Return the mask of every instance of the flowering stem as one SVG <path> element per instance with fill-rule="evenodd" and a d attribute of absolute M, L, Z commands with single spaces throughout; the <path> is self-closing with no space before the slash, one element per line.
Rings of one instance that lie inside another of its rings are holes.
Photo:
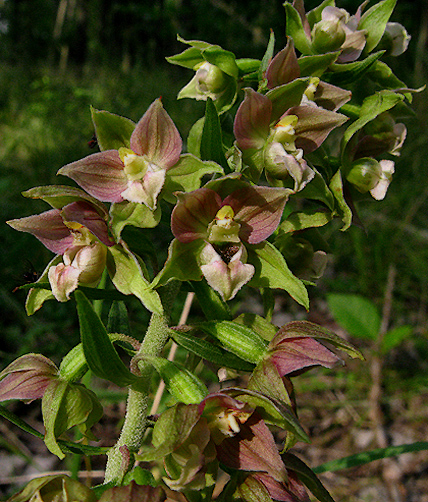
<path fill-rule="evenodd" d="M 132 461 L 128 455 L 138 451 L 141 446 L 147 425 L 147 416 L 152 369 L 151 365 L 142 361 L 139 366 L 143 382 L 136 388 L 131 386 L 128 393 L 127 408 L 124 423 L 120 436 L 115 446 L 109 450 L 104 483 L 112 482 L 116 485 L 120 485 L 125 474 L 132 466 Z M 165 313 L 161 315 L 153 313 L 144 339 L 136 356 L 159 356 L 168 339 L 168 315 Z M 163 300 L 164 312 L 169 312 L 172 301 L 178 291 L 177 284 L 172 284 L 165 288 Z"/>

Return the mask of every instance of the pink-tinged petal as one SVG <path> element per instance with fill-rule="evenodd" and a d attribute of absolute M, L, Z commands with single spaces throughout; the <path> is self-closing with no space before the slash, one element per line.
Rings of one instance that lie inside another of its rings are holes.
<path fill-rule="evenodd" d="M 284 115 L 295 115 L 299 118 L 295 128 L 296 139 L 295 144 L 297 148 L 302 148 L 305 154 L 312 152 L 320 146 L 332 130 L 346 122 L 348 118 L 341 114 L 318 107 L 301 105 L 289 109 Z"/>
<path fill-rule="evenodd" d="M 101 242 L 94 242 L 89 245 L 71 247 L 64 253 L 63 258 L 64 264 L 80 271 L 80 275 L 78 277 L 79 284 L 83 284 L 89 286 L 96 286 L 100 280 L 106 265 L 107 249 Z"/>
<path fill-rule="evenodd" d="M 359 30 L 352 33 L 347 33 L 345 42 L 342 45 L 341 49 L 341 53 L 336 61 L 339 63 L 348 63 L 357 60 L 361 54 L 365 46 L 366 42 L 366 30 Z"/>
<path fill-rule="evenodd" d="M 234 124 L 234 134 L 236 138 L 238 147 L 242 150 L 255 149 L 261 149 L 264 145 L 270 131 L 269 125 L 270 125 L 272 110 L 272 104 L 268 97 L 254 91 L 253 89 L 247 88 L 245 91 L 245 97 L 237 111 Z"/>
<path fill-rule="evenodd" d="M 300 77 L 300 68 L 297 61 L 297 57 L 294 48 L 294 44 L 292 40 L 288 38 L 286 47 L 275 56 L 269 64 L 266 73 L 267 84 L 269 89 L 271 89 L 290 82 L 295 79 Z"/>
<path fill-rule="evenodd" d="M 385 196 L 393 175 L 395 169 L 393 161 L 387 160 L 381 160 L 379 163 L 382 169 L 381 177 L 378 183 L 370 192 L 373 197 L 377 200 L 383 200 Z"/>
<path fill-rule="evenodd" d="M 92 232 L 101 242 L 107 246 L 111 246 L 115 244 L 114 240 L 111 239 L 108 234 L 108 227 L 105 220 L 95 209 L 92 205 L 84 201 L 79 201 L 66 205 L 68 206 L 63 207 L 61 214 L 67 221 L 80 223 L 82 225 Z"/>
<path fill-rule="evenodd" d="M 133 202 L 144 204 L 151 210 L 156 210 L 157 198 L 163 187 L 165 180 L 165 171 L 162 170 L 154 172 L 147 172 L 143 179 L 144 180 L 137 180 L 128 182 L 128 188 L 121 194 L 124 199 Z"/>
<path fill-rule="evenodd" d="M 27 401 L 29 402 L 42 397 L 46 389 L 54 377 L 49 375 L 42 375 L 35 371 L 26 371 L 7 375 L 0 383 L 0 402 L 13 399 Z"/>
<path fill-rule="evenodd" d="M 287 472 L 279 454 L 271 432 L 258 414 L 255 411 L 246 422 L 241 425 L 240 432 L 233 437 L 224 439 L 221 444 L 217 446 L 217 456 L 218 460 L 228 467 L 233 469 L 257 472 L 265 472 L 279 482 L 287 482 Z"/>
<path fill-rule="evenodd" d="M 309 502 L 310 500 L 309 496 L 304 486 L 293 472 L 288 471 L 288 483 L 281 483 L 264 473 L 255 473 L 251 475 L 265 486 L 273 500 L 281 502 Z"/>
<path fill-rule="evenodd" d="M 280 376 L 284 376 L 307 367 L 319 365 L 330 368 L 337 364 L 340 360 L 336 355 L 314 339 L 306 337 L 300 338 L 287 338 L 275 344 L 274 348 L 269 356 L 269 360 L 275 365 L 279 372 Z"/>
<path fill-rule="evenodd" d="M 52 292 L 56 299 L 60 302 L 65 302 L 70 299 L 70 295 L 78 286 L 78 282 L 81 272 L 82 271 L 72 266 L 67 266 L 61 263 L 55 267 L 51 267 L 48 272 L 48 277 Z"/>
<path fill-rule="evenodd" d="M 219 293 L 225 302 L 233 298 L 237 293 L 252 277 L 255 271 L 254 266 L 247 264 L 241 262 L 242 255 L 245 250 L 243 246 L 234 254 L 229 263 L 225 262 L 215 250 L 211 244 L 207 244 L 201 252 L 200 259 L 202 263 L 201 270 L 210 287 Z"/>
<path fill-rule="evenodd" d="M 171 230 L 175 237 L 181 242 L 190 242 L 199 239 L 204 239 L 207 235 L 207 227 L 214 219 L 222 204 L 220 196 L 213 190 L 206 188 L 203 188 L 187 193 L 176 193 L 178 198 L 178 202 L 172 213 L 171 224 Z"/>
<path fill-rule="evenodd" d="M 53 209 L 43 213 L 19 219 L 11 220 L 7 222 L 10 226 L 16 230 L 30 233 L 43 243 L 49 250 L 57 254 L 62 254 L 73 242 L 73 237 L 64 223 L 59 209 Z"/>
<path fill-rule="evenodd" d="M 230 205 L 235 213 L 234 220 L 241 225 L 240 236 L 242 240 L 251 244 L 257 244 L 269 237 L 275 230 L 279 224 L 285 204 L 290 193 L 290 190 L 281 188 L 261 187 L 248 186 L 237 190 L 224 199 L 223 205 Z"/>
<path fill-rule="evenodd" d="M 72 179 L 82 188 L 91 195 L 97 199 L 104 202 L 123 202 L 121 194 L 127 187 L 127 179 L 124 171 L 124 167 L 117 150 L 108 150 L 103 152 L 90 155 L 78 161 L 68 164 L 60 169 L 57 173 L 67 176 Z"/>
<path fill-rule="evenodd" d="M 140 155 L 146 155 L 149 160 L 163 169 L 168 169 L 177 163 L 181 154 L 182 142 L 180 135 L 173 121 L 163 107 L 160 99 L 156 99 L 151 105 L 144 115 L 137 124 L 131 136 L 130 142 L 130 146 L 133 151 Z"/>

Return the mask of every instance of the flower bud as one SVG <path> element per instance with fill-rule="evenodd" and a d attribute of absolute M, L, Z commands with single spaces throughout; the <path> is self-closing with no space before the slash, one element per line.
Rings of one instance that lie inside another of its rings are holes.
<path fill-rule="evenodd" d="M 197 81 L 201 92 L 206 94 L 210 93 L 217 94 L 221 93 L 226 87 L 228 82 L 227 81 L 226 74 L 216 66 L 211 64 L 207 62 L 205 62 L 197 69 L 196 74 Z"/>
<path fill-rule="evenodd" d="M 386 55 L 398 56 L 406 51 L 411 38 L 404 27 L 399 23 L 392 22 L 388 22 L 385 31 L 377 48 L 377 50 L 386 50 Z"/>
<path fill-rule="evenodd" d="M 339 49 L 346 39 L 346 35 L 339 19 L 333 19 L 331 20 L 324 20 L 315 24 L 312 30 L 312 46 L 315 51 L 320 54 L 327 52 L 331 52 Z"/>
<path fill-rule="evenodd" d="M 382 170 L 379 162 L 372 158 L 367 157 L 365 158 L 361 158 L 353 162 L 350 170 L 346 178 L 356 189 L 362 193 L 365 193 L 375 188 L 381 178 Z"/>

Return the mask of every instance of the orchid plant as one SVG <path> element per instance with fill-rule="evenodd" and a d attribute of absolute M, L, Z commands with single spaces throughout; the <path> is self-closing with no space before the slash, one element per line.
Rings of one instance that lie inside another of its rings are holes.
<path fill-rule="evenodd" d="M 352 15 L 329 0 L 307 13 L 302 0 L 285 3 L 287 44 L 276 53 L 273 32 L 263 59 L 239 59 L 231 52 L 202 41 L 178 39 L 188 46 L 182 53 L 169 57 L 169 62 L 195 71 L 195 75 L 177 96 L 206 101 L 206 113 L 190 130 L 186 154 L 178 131 L 159 98 L 153 102 L 138 123 L 105 111 L 91 109 L 99 152 L 61 167 L 57 173 L 79 184 L 35 187 L 23 193 L 25 197 L 42 200 L 52 207 L 43 213 L 7 222 L 15 230 L 31 233 L 56 255 L 36 282 L 27 286 L 26 313 L 33 316 L 46 300 L 76 302 L 82 342 L 64 356 L 59 367 L 41 354 L 26 354 L 0 372 L 0 401 L 41 399 L 47 449 L 62 459 L 69 452 L 107 455 L 104 483 L 91 489 L 62 474 L 34 479 L 10 501 L 50 500 L 111 501 L 174 501 L 309 502 L 309 491 L 321 502 L 333 500 L 312 470 L 290 451 L 296 442 L 310 440 L 297 415 L 293 378 L 315 366 L 331 368 L 342 362 L 337 350 L 362 359 L 360 352 L 329 330 L 304 320 L 277 327 L 272 319 L 276 291 L 281 290 L 309 310 L 308 289 L 326 268 L 328 247 L 318 230 L 336 220 L 343 231 L 359 218 L 358 205 L 385 197 L 407 131 L 400 119 L 411 115 L 412 92 L 380 58 L 405 52 L 410 38 L 403 26 L 389 22 L 396 0 L 383 0 L 367 9 L 366 1 Z M 104 413 L 96 394 L 81 382 L 87 371 L 129 391 L 122 431 L 115 445 L 109 449 L 73 442 L 67 433 L 76 426 L 88 440 L 96 441 L 91 429 Z M 139 256 L 121 235 L 127 224 L 148 231 L 159 225 L 173 235 L 165 262 L 148 268 L 146 256 Z M 152 316 L 143 337 L 132 337 L 116 330 L 127 320 L 126 302 L 132 294 Z M 206 319 L 174 326 L 170 315 L 180 287 L 197 300 Z M 232 306 L 251 291 L 257 291 L 265 310 L 263 316 L 249 312 L 236 316 Z M 160 379 L 169 395 L 158 410 L 150 405 Z M 206 386 L 201 361 L 218 370 L 219 382 Z M 183 365 L 165 353 L 172 343 L 188 355 Z M 91 300 L 101 300 L 110 306 L 109 323 L 105 322 Z M 31 431 L 30 426 L 2 407 L 2 415 Z M 274 431 L 283 430 L 281 446 Z"/>

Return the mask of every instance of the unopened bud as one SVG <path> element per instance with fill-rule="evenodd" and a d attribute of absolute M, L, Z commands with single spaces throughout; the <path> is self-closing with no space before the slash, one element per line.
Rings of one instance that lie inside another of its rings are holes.
<path fill-rule="evenodd" d="M 379 162 L 372 158 L 362 158 L 355 161 L 352 165 L 351 169 L 346 177 L 349 182 L 357 188 L 361 193 L 365 193 L 373 189 L 378 184 L 382 174 L 382 170 Z"/>
<path fill-rule="evenodd" d="M 196 76 L 200 89 L 201 93 L 209 93 L 218 94 L 222 92 L 227 85 L 227 79 L 225 73 L 216 66 L 209 63 L 205 62 L 198 68 L 196 72 Z"/>
<path fill-rule="evenodd" d="M 346 38 L 346 34 L 338 18 L 334 20 L 321 21 L 315 24 L 312 30 L 312 46 L 315 51 L 320 54 L 337 50 L 342 46 Z"/>

